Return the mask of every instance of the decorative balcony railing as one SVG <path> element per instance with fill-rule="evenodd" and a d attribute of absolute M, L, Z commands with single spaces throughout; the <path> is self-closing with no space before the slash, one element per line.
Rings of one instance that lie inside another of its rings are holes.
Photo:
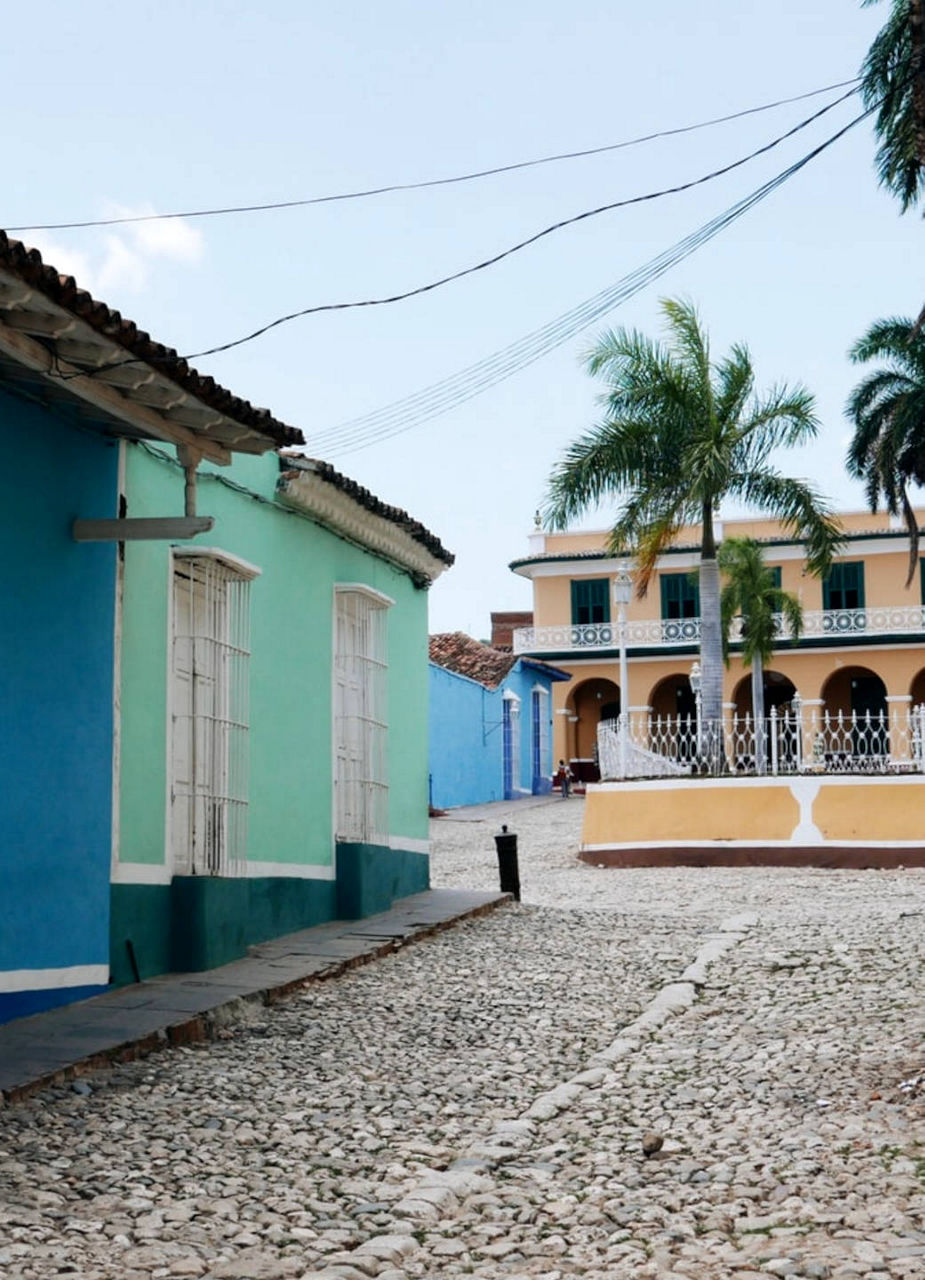
<path fill-rule="evenodd" d="M 847 610 L 812 611 L 804 613 L 801 639 L 833 637 L 860 637 L 925 633 L 925 606 L 890 606 Z M 534 654 L 619 648 L 620 631 L 618 622 L 524 628 L 514 629 L 513 645 L 515 654 Z M 698 645 L 700 640 L 700 618 L 626 621 L 625 640 L 628 648 L 654 648 Z M 778 635 L 783 642 L 791 637 L 783 618 L 778 616 Z M 734 642 L 740 635 L 741 619 L 735 619 L 730 636 Z"/>
<path fill-rule="evenodd" d="M 620 718 L 599 723 L 597 745 L 599 766 L 603 780 L 639 777 L 657 778 L 673 774 L 707 774 L 888 773 L 925 771 L 925 706 L 893 708 L 892 713 L 830 712 L 816 708 L 805 708 L 797 697 L 788 708 L 772 709 L 763 723 L 756 723 L 751 716 L 730 716 L 718 723 L 693 716 L 661 717 L 646 713 L 629 713 L 625 722 Z"/>

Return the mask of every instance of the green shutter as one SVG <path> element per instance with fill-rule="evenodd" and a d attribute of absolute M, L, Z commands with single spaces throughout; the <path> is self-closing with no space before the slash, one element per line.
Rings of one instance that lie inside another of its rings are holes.
<path fill-rule="evenodd" d="M 775 589 L 780 590 L 782 585 L 782 571 L 780 566 L 771 566 L 770 570 L 772 578 L 772 585 Z"/>
<path fill-rule="evenodd" d="M 699 582 L 690 574 L 686 573 L 660 574 L 661 606 L 661 615 L 663 620 L 696 617 L 700 615 Z"/>
<path fill-rule="evenodd" d="M 610 619 L 609 596 L 609 579 L 581 579 L 571 581 L 571 610 L 572 626 L 599 623 L 608 623 Z"/>
<path fill-rule="evenodd" d="M 856 562 L 844 562 L 833 565 L 829 573 L 823 580 L 823 609 L 829 611 L 863 609 L 865 606 L 864 561 Z"/>

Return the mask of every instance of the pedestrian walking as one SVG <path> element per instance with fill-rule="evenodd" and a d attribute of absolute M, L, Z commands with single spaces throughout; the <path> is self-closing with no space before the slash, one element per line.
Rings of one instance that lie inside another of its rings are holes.
<path fill-rule="evenodd" d="M 563 799 L 568 798 L 570 793 L 570 788 L 572 780 L 572 775 L 569 767 L 563 759 L 560 759 L 557 771 L 553 779 L 553 784 L 559 786 L 561 790 L 561 795 Z"/>

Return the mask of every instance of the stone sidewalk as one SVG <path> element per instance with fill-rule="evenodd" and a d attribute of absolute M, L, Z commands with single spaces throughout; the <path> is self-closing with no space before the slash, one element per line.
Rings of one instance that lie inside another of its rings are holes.
<path fill-rule="evenodd" d="M 253 946 L 247 956 L 212 971 L 190 974 L 171 974 L 123 987 L 93 998 L 0 1026 L 0 1094 L 10 1102 L 43 1087 L 79 1076 L 103 1066 L 144 1056 L 166 1044 L 188 1044 L 210 1039 L 216 1029 L 239 1018 L 248 1003 L 273 1004 L 302 987 L 306 981 L 329 979 L 509 900 L 498 892 L 457 889 L 434 889 L 400 900 L 387 912 L 357 921 L 334 921 Z"/>
<path fill-rule="evenodd" d="M 0 1272 L 6 1280 L 172 1280 L 775 1280 L 924 1280 L 925 1268 L 925 871 L 843 872 L 757 868 L 606 870 L 575 863 L 581 800 L 453 813 L 432 823 L 433 880 L 451 887 L 495 885 L 492 837 L 501 821 L 518 830 L 524 899 L 345 972 L 337 982 L 311 982 L 276 1004 L 248 1001 L 213 1038 L 62 1082 L 0 1110 Z"/>

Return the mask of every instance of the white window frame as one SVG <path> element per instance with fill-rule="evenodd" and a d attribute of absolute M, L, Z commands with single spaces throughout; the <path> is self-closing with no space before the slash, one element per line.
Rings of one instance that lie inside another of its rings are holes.
<path fill-rule="evenodd" d="M 521 793 L 521 725 L 520 721 L 521 699 L 509 688 L 502 693 L 503 706 L 502 729 L 502 747 L 503 791 L 514 796 Z M 510 758 L 510 788 L 504 785 L 507 781 L 506 774 Z"/>
<path fill-rule="evenodd" d="M 552 771 L 552 750 L 550 700 L 550 689 L 538 683 L 532 686 L 532 702 L 531 709 L 533 720 L 531 728 L 531 744 L 535 743 L 535 733 L 538 722 L 539 732 L 538 747 L 533 756 L 534 771 L 535 776 L 539 778 L 550 778 Z"/>
<path fill-rule="evenodd" d="M 168 846 L 173 874 L 227 876 L 245 873 L 247 845 L 250 623 L 250 583 L 262 572 L 258 567 L 217 547 L 172 548 L 170 566 L 168 741 Z"/>
<path fill-rule="evenodd" d="M 333 808 L 335 841 L 377 844 L 389 843 L 388 712 L 388 612 L 395 600 L 363 583 L 338 583 L 334 587 L 332 689 Z"/>

